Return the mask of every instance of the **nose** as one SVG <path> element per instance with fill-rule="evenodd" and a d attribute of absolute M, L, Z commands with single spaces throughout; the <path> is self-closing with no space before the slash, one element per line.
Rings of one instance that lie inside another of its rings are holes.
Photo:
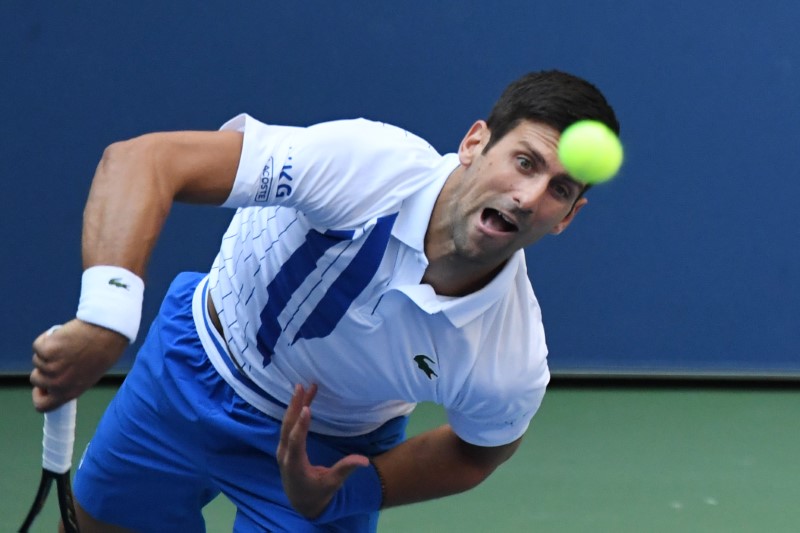
<path fill-rule="evenodd" d="M 549 177 L 545 175 L 537 175 L 529 177 L 524 180 L 520 181 L 512 196 L 514 201 L 521 210 L 530 212 L 534 211 L 540 199 L 547 189 L 549 181 Z"/>

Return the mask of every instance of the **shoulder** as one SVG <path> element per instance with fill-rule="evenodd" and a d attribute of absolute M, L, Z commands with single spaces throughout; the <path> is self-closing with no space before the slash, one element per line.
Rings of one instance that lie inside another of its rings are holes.
<path fill-rule="evenodd" d="M 362 118 L 324 122 L 305 127 L 267 125 L 248 115 L 239 115 L 224 125 L 223 129 L 244 131 L 244 141 L 234 188 L 225 204 L 229 207 L 283 205 L 297 209 L 309 217 L 318 228 L 351 228 L 396 209 L 405 197 L 422 187 L 435 176 L 433 171 L 442 158 L 425 140 L 399 127 Z"/>
<path fill-rule="evenodd" d="M 304 140 L 311 141 L 318 140 L 330 144 L 352 145 L 353 141 L 359 141 L 358 146 L 373 146 L 405 144 L 431 150 L 434 150 L 429 143 L 421 137 L 402 128 L 388 123 L 364 118 L 339 119 L 317 123 L 306 127 L 285 125 L 269 124 L 261 121 L 245 113 L 241 113 L 226 122 L 219 128 L 223 130 L 244 132 L 252 136 L 264 136 L 268 137 L 281 136 L 291 138 L 296 141 Z"/>
<path fill-rule="evenodd" d="M 349 151 L 378 152 L 385 150 L 390 151 L 415 149 L 436 154 L 435 149 L 423 138 L 400 127 L 386 123 L 363 118 L 337 120 L 315 124 L 308 127 L 300 134 L 310 141 L 319 141 L 328 146 L 335 146 Z"/>
<path fill-rule="evenodd" d="M 353 119 L 328 122 L 308 127 L 294 135 L 289 152 L 291 171 L 296 183 L 301 180 L 305 183 L 301 196 L 295 198 L 297 207 L 313 218 L 317 226 L 329 228 L 352 228 L 377 217 L 396 212 L 406 198 L 436 178 L 436 170 L 443 157 L 421 138 L 395 126 L 363 119 Z"/>

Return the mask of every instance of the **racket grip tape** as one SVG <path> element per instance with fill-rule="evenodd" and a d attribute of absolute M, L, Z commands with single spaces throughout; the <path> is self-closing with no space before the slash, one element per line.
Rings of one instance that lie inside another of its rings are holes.
<path fill-rule="evenodd" d="M 75 437 L 77 406 L 77 401 L 74 399 L 52 411 L 45 413 L 44 418 L 42 467 L 45 469 L 58 474 L 63 474 L 71 468 Z"/>
<path fill-rule="evenodd" d="M 60 475 L 71 469 L 75 437 L 77 404 L 77 400 L 74 399 L 51 411 L 44 414 L 42 467 L 45 469 Z M 61 325 L 54 325 L 46 332 L 48 336 L 61 327 Z"/>

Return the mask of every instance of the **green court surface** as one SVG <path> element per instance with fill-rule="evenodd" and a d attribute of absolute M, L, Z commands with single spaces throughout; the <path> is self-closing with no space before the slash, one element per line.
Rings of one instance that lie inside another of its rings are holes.
<path fill-rule="evenodd" d="M 556 386 L 550 390 L 518 453 L 479 488 L 459 496 L 384 511 L 378 532 L 670 532 L 800 532 L 800 396 L 796 389 L 695 388 L 577 387 Z M 2 475 L 0 479 L 0 531 L 16 531 L 34 496 L 40 472 L 41 416 L 31 409 L 28 388 L 8 386 L 0 390 L 2 406 Z M 76 457 L 84 446 L 116 387 L 105 385 L 88 392 L 80 401 Z M 231 531 L 234 509 L 226 499 L 220 497 L 205 509 L 208 532 Z M 421 405 L 412 416 L 409 432 L 413 434 L 443 422 L 443 413 L 437 406 Z M 53 494 L 33 531 L 55 531 L 56 514 L 55 498 Z"/>

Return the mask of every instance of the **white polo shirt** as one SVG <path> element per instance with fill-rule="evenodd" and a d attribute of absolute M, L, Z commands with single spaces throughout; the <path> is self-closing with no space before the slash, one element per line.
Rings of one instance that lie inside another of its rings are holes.
<path fill-rule="evenodd" d="M 244 146 L 233 190 L 225 206 L 238 207 L 211 271 L 195 295 L 194 316 L 203 344 L 219 374 L 249 403 L 280 420 L 296 383 L 319 385 L 312 409 L 312 432 L 349 437 L 370 432 L 392 418 L 410 413 L 417 402 L 430 401 L 443 405 L 453 430 L 465 441 L 486 447 L 508 443 L 522 435 L 540 404 L 549 378 L 540 309 L 528 280 L 523 251 L 516 253 L 492 282 L 475 293 L 459 298 L 439 296 L 421 280 L 428 263 L 424 253 L 424 237 L 433 206 L 448 176 L 459 165 L 456 154 L 439 155 L 426 141 L 394 126 L 362 119 L 330 122 L 304 128 L 266 125 L 242 114 L 222 127 L 244 132 Z M 206 294 L 213 300 L 223 327 L 224 341 L 209 323 L 204 303 Z"/>

